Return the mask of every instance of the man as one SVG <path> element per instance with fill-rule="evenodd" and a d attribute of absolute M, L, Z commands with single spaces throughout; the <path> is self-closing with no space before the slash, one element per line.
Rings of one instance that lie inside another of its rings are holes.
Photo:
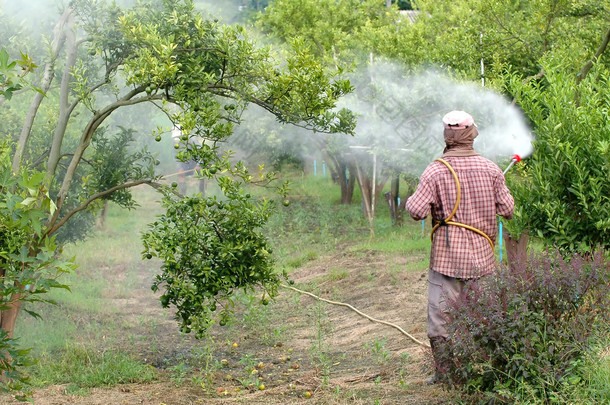
<path fill-rule="evenodd" d="M 444 135 L 446 145 L 442 158 L 434 161 L 427 167 L 421 177 L 416 192 L 407 200 L 406 209 L 414 220 L 422 220 L 431 214 L 434 223 L 428 280 L 428 320 L 427 331 L 436 365 L 436 373 L 427 383 L 437 383 L 439 376 L 439 349 L 448 337 L 444 315 L 447 298 L 454 299 L 465 292 L 465 285 L 492 273 L 495 269 L 494 245 L 497 233 L 496 214 L 511 219 L 515 202 L 506 186 L 502 171 L 496 164 L 477 154 L 473 148 L 473 143 L 478 133 L 472 116 L 462 111 L 451 111 L 443 117 Z"/>

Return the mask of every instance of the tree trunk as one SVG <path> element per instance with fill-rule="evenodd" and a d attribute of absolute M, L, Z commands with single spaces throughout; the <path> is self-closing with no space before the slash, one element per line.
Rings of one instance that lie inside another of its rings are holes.
<path fill-rule="evenodd" d="M 4 305 L 8 308 L 0 312 L 0 329 L 1 329 L 7 332 L 7 338 L 12 339 L 14 335 L 14 331 L 17 317 L 20 309 L 23 295 L 22 293 L 16 293 L 11 296 L 11 301 Z M 12 357 L 9 352 L 4 352 L 2 361 L 8 364 L 12 364 Z M 5 371 L 4 373 L 0 373 L 0 382 L 5 383 L 10 380 Z"/>
<path fill-rule="evenodd" d="M 324 150 L 321 150 L 326 159 L 324 160 L 328 162 L 328 168 L 330 172 L 332 180 L 340 186 L 341 194 L 341 204 L 350 204 L 352 200 L 355 182 L 355 168 L 347 162 L 342 157 L 330 154 Z M 349 175 L 345 173 L 349 171 Z"/>
<path fill-rule="evenodd" d="M 384 197 L 385 197 L 389 207 L 391 218 L 394 225 L 395 223 L 396 225 L 398 216 L 397 211 L 397 206 L 395 200 L 392 195 L 392 192 L 388 192 L 384 193 Z"/>
<path fill-rule="evenodd" d="M 23 154 L 26 149 L 36 115 L 44 97 L 43 93 L 48 91 L 55 75 L 55 67 L 56 59 L 64 44 L 65 36 L 63 29 L 65 23 L 72 16 L 72 10 L 68 7 L 61 17 L 54 30 L 54 38 L 49 62 L 45 66 L 43 77 L 39 87 L 42 92 L 36 92 L 29 108 L 16 148 L 12 164 L 12 169 L 15 173 L 19 170 L 21 163 Z"/>
<path fill-rule="evenodd" d="M 392 217 L 394 225 L 400 225 L 402 217 L 401 212 L 399 208 L 399 203 L 398 201 L 400 193 L 400 186 L 399 188 L 400 180 L 400 174 L 394 173 L 392 178 L 391 185 L 391 197 L 393 206 L 395 211 Z"/>
<path fill-rule="evenodd" d="M 105 229 L 106 220 L 107 216 L 108 204 L 108 200 L 106 199 L 104 200 L 103 201 L 103 205 L 102 209 L 98 223 L 98 229 Z"/>
<path fill-rule="evenodd" d="M 71 90 L 70 86 L 72 77 L 72 71 L 77 59 L 77 54 L 76 35 L 74 29 L 75 22 L 73 14 L 70 14 L 66 20 L 65 27 L 65 46 L 67 49 L 67 55 L 61 82 L 60 84 L 59 115 L 52 142 L 48 158 L 47 169 L 47 180 L 50 184 L 54 175 L 61 156 L 61 149 L 63 141 L 72 110 L 70 109 L 69 96 Z"/>
<path fill-rule="evenodd" d="M 506 251 L 507 261 L 510 269 L 514 269 L 520 266 L 525 264 L 527 260 L 527 255 L 528 235 L 525 233 L 522 234 L 517 238 L 512 237 L 507 231 L 504 235 L 504 240 L 506 247 Z"/>
<path fill-rule="evenodd" d="M 329 137 L 323 137 L 319 135 L 313 135 L 311 138 L 322 154 L 324 159 L 328 164 L 332 179 L 339 184 L 341 192 L 341 204 L 351 204 L 353 196 L 354 188 L 356 181 L 356 169 L 349 154 L 334 152 L 329 151 Z M 346 170 L 348 173 L 346 176 Z"/>
<path fill-rule="evenodd" d="M 342 168 L 338 174 L 338 181 L 340 185 L 341 189 L 341 204 L 349 205 L 352 201 L 355 183 L 356 181 L 356 176 L 354 175 L 355 169 L 352 165 L 345 164 Z"/>
<path fill-rule="evenodd" d="M 357 175 L 358 184 L 361 191 L 362 204 L 362 208 L 364 216 L 372 223 L 373 218 L 372 211 L 372 204 L 371 198 L 375 198 L 372 195 L 372 189 L 370 181 L 368 177 L 363 174 L 358 165 L 356 165 Z"/>
<path fill-rule="evenodd" d="M 0 328 L 4 330 L 8 333 L 8 337 L 11 338 L 13 337 L 15 325 L 19 310 L 21 306 L 21 299 L 23 295 L 22 293 L 16 293 L 11 296 L 11 301 L 5 305 L 9 308 L 0 312 Z"/>

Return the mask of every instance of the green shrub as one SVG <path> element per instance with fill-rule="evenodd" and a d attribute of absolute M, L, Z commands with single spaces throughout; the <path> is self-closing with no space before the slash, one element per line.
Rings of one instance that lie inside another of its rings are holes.
<path fill-rule="evenodd" d="M 582 383 L 582 369 L 599 336 L 608 336 L 610 307 L 609 288 L 609 262 L 599 253 L 586 257 L 576 256 L 565 258 L 554 251 L 531 256 L 527 263 L 511 270 L 504 268 L 476 285 L 471 285 L 465 296 L 449 303 L 448 320 L 450 338 L 440 352 L 442 380 L 475 402 L 492 404 L 521 402 L 534 403 L 555 403 L 570 390 L 576 391 Z"/>

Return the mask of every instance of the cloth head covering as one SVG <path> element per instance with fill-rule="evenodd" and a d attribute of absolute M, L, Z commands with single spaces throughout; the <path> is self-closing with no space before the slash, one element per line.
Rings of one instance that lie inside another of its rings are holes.
<path fill-rule="evenodd" d="M 474 151 L 473 146 L 474 139 L 478 136 L 478 132 L 474 120 L 471 115 L 463 111 L 452 111 L 443 116 L 444 136 L 446 146 L 443 153 L 443 157 L 454 156 L 476 156 L 479 154 Z"/>

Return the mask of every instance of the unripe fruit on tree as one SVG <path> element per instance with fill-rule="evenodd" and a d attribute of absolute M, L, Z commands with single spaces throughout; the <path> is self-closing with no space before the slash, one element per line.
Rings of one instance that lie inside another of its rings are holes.
<path fill-rule="evenodd" d="M 161 135 L 157 135 L 155 138 L 156 141 L 159 142 L 162 140 L 162 136 Z"/>
<path fill-rule="evenodd" d="M 290 201 L 286 199 L 286 200 L 283 201 L 283 205 L 287 207 L 290 205 Z"/>
<path fill-rule="evenodd" d="M 152 254 L 148 253 L 146 256 L 147 259 L 152 259 Z"/>
<path fill-rule="evenodd" d="M 181 138 L 181 140 L 186 141 L 188 140 L 188 135 L 182 135 Z"/>
<path fill-rule="evenodd" d="M 177 149 L 181 148 L 180 147 L 180 146 L 177 142 L 175 145 L 174 143 L 174 148 Z"/>
<path fill-rule="evenodd" d="M 172 182 L 171 186 L 173 187 L 171 188 L 177 188 L 178 186 L 177 182 Z"/>

